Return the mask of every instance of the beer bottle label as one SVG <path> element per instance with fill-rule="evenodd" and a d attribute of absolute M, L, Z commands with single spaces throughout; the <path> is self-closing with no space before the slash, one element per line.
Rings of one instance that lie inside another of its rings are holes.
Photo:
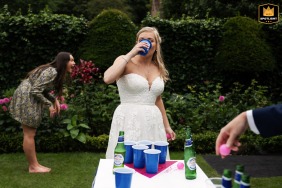
<path fill-rule="evenodd" d="M 194 157 L 193 157 L 189 158 L 189 160 L 187 162 L 187 167 L 191 170 L 196 170 L 196 158 Z"/>
<path fill-rule="evenodd" d="M 124 158 L 122 154 L 115 154 L 114 157 L 114 166 L 122 166 L 124 161 Z"/>

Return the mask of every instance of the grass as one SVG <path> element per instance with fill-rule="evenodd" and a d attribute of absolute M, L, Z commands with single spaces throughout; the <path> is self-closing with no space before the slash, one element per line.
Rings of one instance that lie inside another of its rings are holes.
<path fill-rule="evenodd" d="M 52 168 L 52 172 L 45 174 L 28 174 L 27 163 L 25 157 L 23 153 L 18 153 L 16 154 L 4 154 L 0 155 L 0 187 L 3 188 L 67 188 L 65 187 L 72 188 L 90 188 L 93 180 L 95 171 L 96 171 L 100 158 L 104 158 L 105 154 L 99 153 L 57 153 L 53 154 L 49 153 L 45 154 L 38 154 L 38 159 L 41 164 L 46 166 Z"/>
<path fill-rule="evenodd" d="M 52 172 L 45 174 L 29 174 L 28 172 L 26 159 L 23 153 L 17 153 L 13 154 L 0 154 L 0 187 L 3 188 L 78 188 L 76 187 L 85 188 L 90 188 L 100 159 L 105 157 L 105 153 L 39 153 L 37 156 L 41 164 L 52 168 Z M 253 188 L 275 188 L 280 187 L 282 181 L 282 177 L 273 177 L 269 178 L 251 178 L 251 184 Z M 201 155 L 197 155 L 197 163 L 207 175 L 209 177 L 217 177 L 221 176 L 203 159 Z M 171 159 L 183 159 L 183 152 L 170 152 Z"/>

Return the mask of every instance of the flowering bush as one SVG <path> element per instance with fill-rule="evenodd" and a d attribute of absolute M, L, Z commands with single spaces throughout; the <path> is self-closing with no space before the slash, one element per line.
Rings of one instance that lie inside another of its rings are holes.
<path fill-rule="evenodd" d="M 3 107 L 1 107 L 4 112 L 8 111 L 8 105 L 12 98 L 11 96 L 10 98 L 6 98 L 0 99 L 0 105 Z"/>
<path fill-rule="evenodd" d="M 85 131 L 90 134 L 94 134 L 93 131 L 98 129 L 94 126 L 100 125 L 95 122 L 96 118 L 100 118 L 101 116 L 98 117 L 98 110 L 102 111 L 104 109 L 96 105 L 100 105 L 102 103 L 99 97 L 103 97 L 99 94 L 101 90 L 106 88 L 106 86 L 101 78 L 102 78 L 101 74 L 99 70 L 92 61 L 88 61 L 80 60 L 80 64 L 76 64 L 71 75 L 72 80 L 72 84 L 67 87 L 65 91 L 69 106 L 68 107 L 68 115 L 67 119 L 70 119 L 76 115 L 81 122 L 85 122 L 91 129 Z M 106 92 L 101 92 L 103 96 Z M 97 98 L 97 94 L 100 96 Z M 103 87 L 101 88 L 101 84 Z"/>
<path fill-rule="evenodd" d="M 251 86 L 245 89 L 244 86 L 234 82 L 234 86 L 231 91 L 222 96 L 221 92 L 222 88 L 220 84 L 213 85 L 212 83 L 205 83 L 205 85 L 200 87 L 194 86 L 188 86 L 190 92 L 184 95 L 174 94 L 164 94 L 164 100 L 168 117 L 171 125 L 174 130 L 178 130 L 188 125 L 192 127 L 194 133 L 204 132 L 208 130 L 217 132 L 225 125 L 241 112 L 251 109 L 269 105 L 271 104 L 270 99 L 266 98 L 267 87 L 257 85 L 257 81 L 253 80 Z"/>
<path fill-rule="evenodd" d="M 222 102 L 225 100 L 225 97 L 221 95 L 220 97 L 219 95 L 219 101 Z"/>
<path fill-rule="evenodd" d="M 75 82 L 79 82 L 85 84 L 89 84 L 99 71 L 99 69 L 95 67 L 95 65 L 91 62 L 93 61 L 85 61 L 81 59 L 80 60 L 80 64 L 75 66 L 71 74 L 72 80 L 73 78 Z"/>
<path fill-rule="evenodd" d="M 10 102 L 12 99 L 12 97 L 6 97 L 1 99 L 0 100 L 0 131 L 2 130 L 15 132 L 19 127 L 15 126 L 15 122 L 11 117 L 9 113 L 9 109 L 8 109 Z"/>
<path fill-rule="evenodd" d="M 68 105 L 66 104 L 60 104 L 60 109 L 63 110 L 67 110 L 68 109 Z"/>

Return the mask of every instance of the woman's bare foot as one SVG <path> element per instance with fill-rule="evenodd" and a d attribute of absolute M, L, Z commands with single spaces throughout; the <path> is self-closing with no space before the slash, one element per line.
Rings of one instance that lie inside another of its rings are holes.
<path fill-rule="evenodd" d="M 39 165 L 34 167 L 30 166 L 29 169 L 29 173 L 47 173 L 51 171 L 51 168 L 45 167 L 41 165 Z"/>

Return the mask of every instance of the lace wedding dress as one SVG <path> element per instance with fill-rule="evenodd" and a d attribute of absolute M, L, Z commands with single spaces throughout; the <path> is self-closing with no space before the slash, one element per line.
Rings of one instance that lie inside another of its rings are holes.
<path fill-rule="evenodd" d="M 163 121 L 162 115 L 159 109 L 155 104 L 156 98 L 163 92 L 164 88 L 164 84 L 163 80 L 159 77 L 155 78 L 150 84 L 144 77 L 134 73 L 130 73 L 120 78 L 117 82 L 120 98 L 121 103 L 115 111 L 113 116 L 109 138 L 108 146 L 106 154 L 107 159 L 114 159 L 114 150 L 116 146 L 119 132 L 121 130 L 123 130 L 125 135 L 124 138 L 126 142 L 126 140 L 135 141 L 145 140 L 156 141 L 167 141 Z"/>

